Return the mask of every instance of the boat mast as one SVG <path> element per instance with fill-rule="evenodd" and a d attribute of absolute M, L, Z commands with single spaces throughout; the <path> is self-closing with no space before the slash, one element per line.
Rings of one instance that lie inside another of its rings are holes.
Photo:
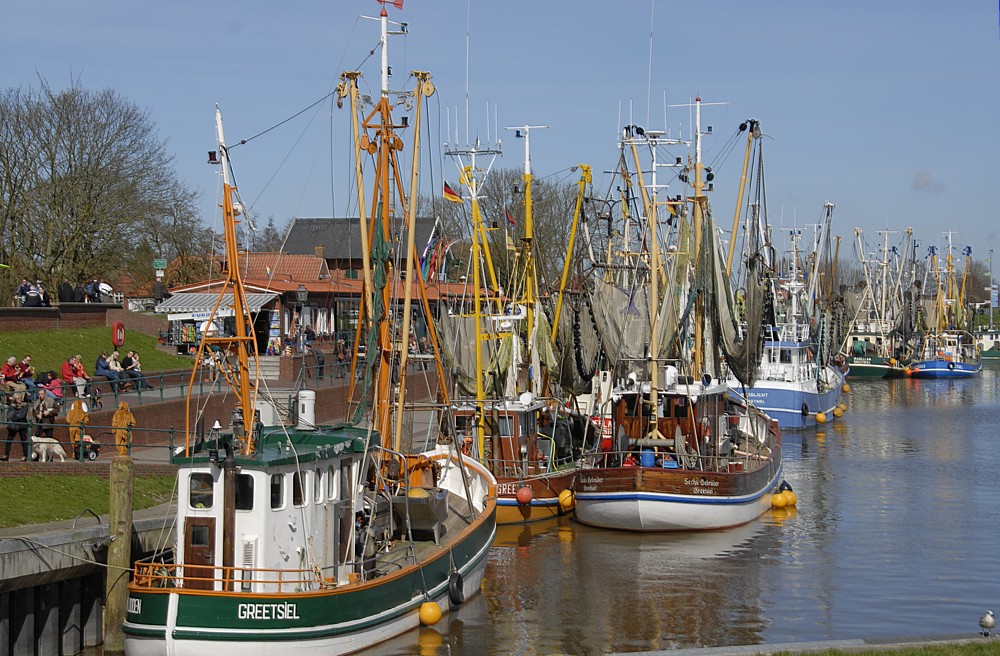
<path fill-rule="evenodd" d="M 530 131 L 536 129 L 546 129 L 548 125 L 524 125 L 517 127 L 507 127 L 506 130 L 515 130 L 515 138 L 524 138 L 524 208 L 525 212 L 524 233 L 522 240 L 522 259 L 524 266 L 524 276 L 525 282 L 524 301 L 527 313 L 526 320 L 526 340 L 528 361 L 534 365 L 539 352 L 535 345 L 535 308 L 538 293 L 533 250 L 533 205 L 531 193 L 533 176 L 531 172 L 530 155 Z M 541 373 L 538 367 L 532 366 L 533 374 L 530 381 L 531 390 L 537 397 L 541 392 Z"/>
<path fill-rule="evenodd" d="M 700 115 L 701 109 L 701 97 L 695 97 L 695 152 L 693 194 L 692 199 L 694 203 L 693 210 L 694 248 L 694 262 L 698 262 L 700 257 L 704 211 L 707 198 L 704 194 L 703 168 L 702 157 L 702 136 Z M 693 371 L 699 374 L 704 370 L 704 356 L 703 352 L 704 332 L 704 300 L 700 295 L 695 301 L 695 348 L 692 360 Z"/>
<path fill-rule="evenodd" d="M 231 182 L 228 149 L 225 142 L 221 109 L 217 105 L 215 116 L 218 149 L 208 162 L 220 165 L 223 178 L 222 210 L 225 252 L 225 278 L 219 297 L 206 325 L 196 358 L 196 364 L 203 361 L 206 348 L 236 357 L 234 362 L 230 357 L 213 358 L 236 396 L 238 414 L 234 422 L 234 446 L 244 455 L 254 454 L 255 396 L 256 384 L 250 380 L 249 361 L 258 361 L 258 349 L 240 267 L 239 250 L 236 232 L 237 216 L 242 213 L 242 205 L 236 201 L 238 190 Z M 235 328 L 235 336 L 221 336 L 213 322 L 227 294 L 231 294 Z M 189 441 L 192 435 L 191 391 L 199 374 L 197 364 L 192 371 L 186 403 L 186 416 L 187 428 L 185 436 L 186 455 L 191 456 Z"/>

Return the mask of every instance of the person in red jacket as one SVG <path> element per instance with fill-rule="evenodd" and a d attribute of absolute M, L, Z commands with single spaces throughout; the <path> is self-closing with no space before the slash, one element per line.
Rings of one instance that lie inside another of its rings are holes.
<path fill-rule="evenodd" d="M 87 383 L 91 380 L 84 367 L 81 356 L 79 354 L 70 358 L 64 362 L 61 368 L 61 377 L 64 382 L 68 384 L 75 385 L 77 389 L 77 398 L 84 398 L 86 395 L 86 389 Z"/>

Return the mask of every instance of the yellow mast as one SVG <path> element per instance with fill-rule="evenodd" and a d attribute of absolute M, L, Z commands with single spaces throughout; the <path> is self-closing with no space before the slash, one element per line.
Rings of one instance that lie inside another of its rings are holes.
<path fill-rule="evenodd" d="M 411 72 L 417 79 L 417 86 L 415 92 L 416 104 L 410 193 L 407 217 L 407 236 L 405 290 L 401 336 L 400 371 L 405 373 L 408 356 L 408 341 L 410 332 L 412 293 L 414 283 L 416 264 L 415 236 L 419 172 L 419 141 L 423 99 L 424 95 L 431 95 L 434 91 L 433 85 L 429 80 L 431 74 L 421 71 Z M 394 449 L 401 452 L 403 417 L 402 409 L 404 405 L 406 384 L 399 385 L 394 438 Z"/>
<path fill-rule="evenodd" d="M 759 123 L 754 119 L 750 119 L 743 125 L 748 125 L 748 131 L 743 165 L 734 215 L 733 226 L 727 255 L 726 266 L 727 276 L 731 274 L 736 242 L 738 233 L 739 221 L 749 166 L 750 157 L 753 140 L 760 137 L 760 132 Z"/>
<path fill-rule="evenodd" d="M 557 302 L 552 325 L 551 338 L 554 343 L 557 337 L 560 317 L 575 243 L 575 239 L 587 186 L 592 182 L 592 170 L 590 166 L 580 163 L 581 175 L 578 185 L 578 192 L 571 227 L 570 235 L 559 289 Z"/>
<path fill-rule="evenodd" d="M 223 193 L 222 206 L 225 252 L 225 281 L 206 325 L 196 358 L 196 363 L 203 362 L 205 349 L 215 347 L 224 353 L 235 356 L 235 363 L 227 357 L 213 358 L 219 365 L 219 370 L 236 395 L 242 426 L 234 426 L 234 436 L 242 454 L 251 456 L 255 449 L 254 436 L 256 383 L 250 380 L 249 360 L 257 362 L 258 350 L 244 284 L 241 275 L 236 231 L 237 217 L 241 212 L 241 205 L 233 200 L 239 191 L 231 184 L 228 153 L 224 135 L 221 110 L 216 106 L 216 127 L 219 159 L 211 158 L 210 163 L 220 163 L 223 177 Z M 232 294 L 232 307 L 235 320 L 236 336 L 221 336 L 216 333 L 213 322 L 227 294 Z M 191 392 L 194 388 L 199 371 L 197 365 L 192 370 L 186 402 L 186 424 L 185 443 L 186 455 L 190 456 L 192 428 Z"/>

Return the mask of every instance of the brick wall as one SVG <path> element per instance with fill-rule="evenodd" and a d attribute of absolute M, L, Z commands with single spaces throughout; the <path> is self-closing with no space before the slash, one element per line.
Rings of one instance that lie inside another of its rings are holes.
<path fill-rule="evenodd" d="M 184 443 L 186 399 L 180 398 L 129 407 L 137 422 L 132 434 L 132 444 L 136 447 L 157 447 L 180 446 Z M 111 425 L 114 413 L 118 408 L 112 397 L 107 397 L 104 409 L 90 413 L 85 432 L 101 445 L 101 454 L 96 462 L 85 463 L 73 462 L 73 466 L 87 467 L 110 461 L 116 453 Z M 345 421 L 348 404 L 346 396 L 348 380 L 344 379 L 340 384 L 316 389 L 315 409 L 317 422 L 334 423 Z M 228 429 L 235 404 L 234 394 L 217 393 L 198 397 L 192 397 L 192 407 L 203 408 L 206 431 L 217 418 Z M 0 473 L 15 468 L 20 474 L 49 472 L 38 467 L 56 467 L 50 471 L 58 472 L 70 463 L 24 463 L 20 461 L 20 444 L 14 443 L 10 457 L 19 459 L 9 462 L 0 462 Z M 424 381 L 417 376 L 409 376 L 408 381 L 408 399 L 412 401 L 427 401 L 432 397 Z M 64 414 L 58 418 L 53 434 L 72 459 L 68 430 Z M 0 439 L 6 439 L 6 431 L 2 432 Z"/>
<path fill-rule="evenodd" d="M 47 308 L 0 308 L 0 333 L 101 326 L 110 326 L 116 321 L 123 321 L 127 331 L 131 330 L 157 337 L 161 330 L 166 330 L 168 326 L 166 318 L 162 316 L 131 312 L 115 304 L 79 303 L 67 303 L 59 306 Z"/>
<path fill-rule="evenodd" d="M 25 462 L 0 462 L 0 478 L 12 478 L 29 475 L 45 475 L 49 474 L 70 475 L 84 475 L 97 476 L 105 479 L 109 479 L 111 458 L 85 463 L 68 460 L 64 463 L 59 462 L 51 463 Z M 140 476 L 147 476 L 158 475 L 169 476 L 176 473 L 176 466 L 167 464 L 135 463 L 135 475 Z"/>

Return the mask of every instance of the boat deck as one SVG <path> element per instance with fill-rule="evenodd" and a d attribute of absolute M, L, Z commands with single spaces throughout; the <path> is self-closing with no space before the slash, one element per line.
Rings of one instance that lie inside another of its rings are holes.
<path fill-rule="evenodd" d="M 373 571 L 383 575 L 421 560 L 429 553 L 443 546 L 447 546 L 455 541 L 457 537 L 471 522 L 475 515 L 471 513 L 467 502 L 462 496 L 448 491 L 446 516 L 440 521 L 423 510 L 423 506 L 411 498 L 410 514 L 412 542 L 407 537 L 405 517 L 406 509 L 401 503 L 394 507 L 397 539 L 392 540 L 391 544 L 387 550 L 376 554 Z"/>

